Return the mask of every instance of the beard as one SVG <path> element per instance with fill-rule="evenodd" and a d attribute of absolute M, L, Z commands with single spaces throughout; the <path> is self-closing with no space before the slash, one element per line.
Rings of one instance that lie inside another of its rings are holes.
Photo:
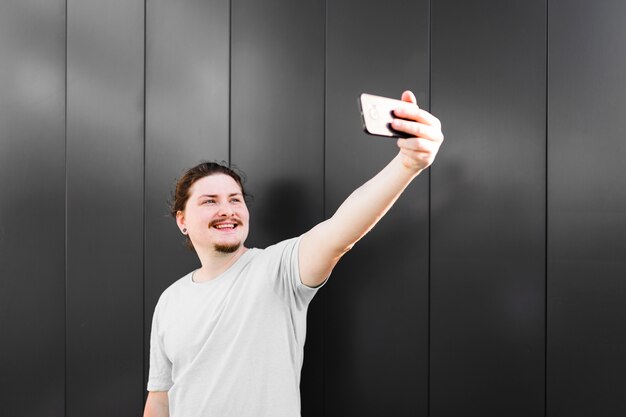
<path fill-rule="evenodd" d="M 214 245 L 214 249 L 218 252 L 228 254 L 236 252 L 240 247 L 242 243 L 238 242 L 240 243 L 230 244 L 216 244 Z"/>

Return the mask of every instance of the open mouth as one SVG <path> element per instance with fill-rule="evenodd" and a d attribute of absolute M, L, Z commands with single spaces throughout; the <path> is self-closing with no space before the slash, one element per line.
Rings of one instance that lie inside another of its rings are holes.
<path fill-rule="evenodd" d="M 211 227 L 221 231 L 231 231 L 237 228 L 239 225 L 238 223 L 234 223 L 228 222 L 230 223 L 222 223 L 212 224 Z"/>

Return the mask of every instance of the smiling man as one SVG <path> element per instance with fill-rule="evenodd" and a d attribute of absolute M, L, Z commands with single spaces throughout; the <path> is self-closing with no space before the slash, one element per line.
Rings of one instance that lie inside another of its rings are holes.
<path fill-rule="evenodd" d="M 149 381 L 144 417 L 193 417 L 208 416 L 231 417 L 300 417 L 300 398 L 299 389 L 306 329 L 306 314 L 309 303 L 319 288 L 327 279 L 340 258 L 380 220 L 411 181 L 432 163 L 443 140 L 439 120 L 417 106 L 414 95 L 406 90 L 401 97 L 406 104 L 394 111 L 393 128 L 413 137 L 398 140 L 399 153 L 382 171 L 351 194 L 332 217 L 298 237 L 280 242 L 265 249 L 249 249 L 244 246 L 249 230 L 249 215 L 246 204 L 246 194 L 240 176 L 228 167 L 213 163 L 203 163 L 191 169 L 178 181 L 171 211 L 182 234 L 187 236 L 189 247 L 195 249 L 202 266 L 178 280 L 163 292 L 156 306 L 152 326 Z"/>

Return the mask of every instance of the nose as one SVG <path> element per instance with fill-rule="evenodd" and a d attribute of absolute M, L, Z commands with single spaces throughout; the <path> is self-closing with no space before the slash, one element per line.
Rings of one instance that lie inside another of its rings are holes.
<path fill-rule="evenodd" d="M 230 217 L 234 213 L 232 208 L 228 202 L 224 204 L 220 204 L 218 212 L 218 216 L 226 217 Z"/>

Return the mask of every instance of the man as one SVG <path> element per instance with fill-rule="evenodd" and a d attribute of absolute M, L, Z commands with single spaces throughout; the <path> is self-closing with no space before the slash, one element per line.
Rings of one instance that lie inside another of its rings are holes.
<path fill-rule="evenodd" d="M 180 229 L 197 253 L 202 266 L 174 283 L 162 295 L 155 309 L 151 338 L 150 374 L 144 417 L 247 416 L 295 417 L 300 415 L 299 383 L 305 337 L 307 307 L 317 290 L 326 280 L 341 257 L 379 221 L 411 181 L 432 163 L 443 140 L 439 119 L 418 107 L 413 93 L 406 91 L 401 95 L 405 105 L 394 111 L 393 129 L 410 134 L 411 138 L 397 140 L 400 152 L 382 171 L 351 194 L 333 216 L 297 238 L 287 240 L 262 250 L 245 248 L 249 216 L 245 201 L 245 193 L 240 177 L 228 168 L 215 164 L 201 164 L 187 172 L 178 182 L 172 212 Z"/>

